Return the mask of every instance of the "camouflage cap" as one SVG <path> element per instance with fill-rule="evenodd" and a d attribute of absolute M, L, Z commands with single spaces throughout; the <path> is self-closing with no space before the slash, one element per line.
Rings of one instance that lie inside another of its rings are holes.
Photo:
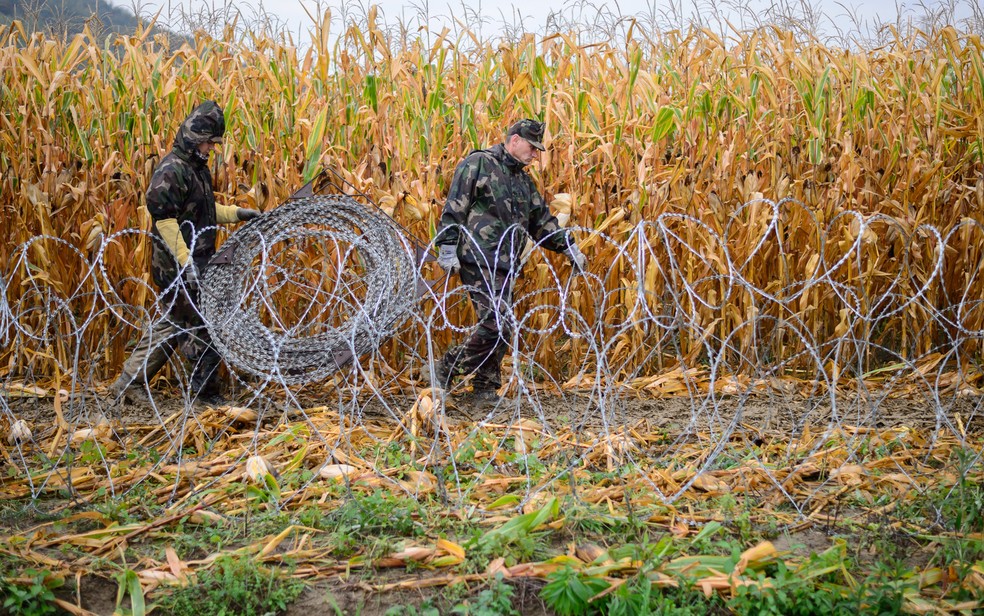
<path fill-rule="evenodd" d="M 530 119 L 523 119 L 512 125 L 508 130 L 506 136 L 507 139 L 513 135 L 518 135 L 530 143 L 535 148 L 541 151 L 545 150 L 543 143 L 544 127 L 543 123 Z"/>
<path fill-rule="evenodd" d="M 225 130 L 225 124 L 223 112 L 215 101 L 205 101 L 196 107 L 181 125 L 180 132 L 186 141 L 194 146 L 208 141 L 216 143 L 222 143 Z"/>

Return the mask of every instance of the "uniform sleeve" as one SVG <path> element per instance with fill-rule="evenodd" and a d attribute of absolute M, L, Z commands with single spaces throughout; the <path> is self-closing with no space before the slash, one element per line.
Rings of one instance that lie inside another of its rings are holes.
<path fill-rule="evenodd" d="M 156 170 L 151 179 L 151 183 L 146 195 L 147 208 L 162 239 L 174 256 L 179 265 L 183 266 L 187 263 L 190 253 L 181 233 L 178 222 L 181 207 L 187 198 L 187 184 L 176 171 L 174 167 L 165 163 Z"/>
<path fill-rule="evenodd" d="M 147 208 L 154 220 L 177 219 L 181 213 L 180 209 L 186 200 L 188 191 L 187 183 L 179 175 L 173 166 L 161 166 L 152 176 L 151 183 L 146 195 Z"/>
<path fill-rule="evenodd" d="M 216 215 L 216 219 L 219 224 L 230 224 L 239 222 L 238 213 L 238 208 L 234 206 L 221 205 L 215 204 Z"/>
<path fill-rule="evenodd" d="M 561 228 L 557 219 L 550 211 L 544 199 L 530 178 L 526 178 L 530 185 L 530 192 L 532 199 L 528 229 L 530 236 L 538 243 L 548 249 L 557 252 L 562 252 L 568 249 L 567 231 Z"/>
<path fill-rule="evenodd" d="M 471 155 L 461 162 L 456 169 L 442 213 L 435 241 L 436 245 L 457 245 L 459 241 L 461 228 L 465 225 L 474 200 L 476 182 L 482 167 L 480 155 Z"/>
<path fill-rule="evenodd" d="M 175 257 L 178 264 L 182 267 L 186 266 L 190 253 L 182 235 L 176 218 L 168 218 L 168 219 L 160 220 L 155 223 L 158 231 L 164 242 Z"/>

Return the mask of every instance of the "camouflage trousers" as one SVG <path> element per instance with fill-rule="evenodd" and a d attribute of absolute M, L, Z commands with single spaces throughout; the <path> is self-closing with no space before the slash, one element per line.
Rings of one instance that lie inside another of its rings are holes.
<path fill-rule="evenodd" d="M 515 278 L 514 274 L 463 267 L 459 272 L 460 279 L 468 288 L 469 296 L 477 315 L 477 327 L 461 345 L 453 347 L 444 355 L 442 362 L 450 378 L 474 373 L 473 386 L 476 391 L 498 389 L 501 385 L 501 363 L 505 356 L 512 333 L 512 319 L 511 312 L 513 285 Z"/>
<path fill-rule="evenodd" d="M 141 386 L 149 382 L 166 364 L 176 350 L 180 350 L 192 367 L 190 386 L 193 393 L 205 391 L 214 384 L 220 359 L 219 355 L 212 345 L 209 334 L 196 307 L 197 292 L 190 298 L 183 288 L 179 287 L 163 295 L 158 302 L 163 316 L 148 326 L 131 354 L 124 363 L 119 382 L 128 386 Z"/>

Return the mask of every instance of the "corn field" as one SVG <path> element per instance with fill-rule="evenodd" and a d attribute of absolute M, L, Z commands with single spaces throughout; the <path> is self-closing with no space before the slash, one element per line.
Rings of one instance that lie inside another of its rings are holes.
<path fill-rule="evenodd" d="M 599 327 L 618 328 L 640 294 L 657 311 L 671 289 L 690 284 L 694 326 L 745 351 L 761 345 L 762 331 L 742 325 L 752 316 L 795 321 L 822 341 L 847 331 L 909 359 L 927 354 L 958 331 L 981 331 L 983 314 L 976 301 L 984 292 L 979 272 L 984 194 L 984 61 L 979 36 L 962 36 L 951 28 L 902 38 L 871 52 L 834 49 L 775 29 L 761 29 L 734 41 L 703 31 L 631 34 L 622 45 L 579 45 L 576 35 L 526 36 L 515 45 L 495 47 L 467 37 L 416 39 L 393 49 L 372 20 L 331 39 L 328 26 L 318 29 L 305 52 L 265 38 L 198 38 L 194 45 L 171 50 L 144 31 L 101 46 L 89 35 L 62 42 L 28 34 L 16 23 L 3 31 L 0 64 L 3 75 L 0 157 L 4 213 L 2 263 L 16 263 L 15 250 L 26 250 L 36 270 L 10 272 L 6 300 L 25 309 L 38 299 L 21 295 L 29 277 L 63 293 L 79 288 L 102 238 L 127 229 L 149 229 L 143 198 L 153 166 L 169 147 L 175 126 L 199 100 L 216 99 L 225 110 L 230 132 L 213 169 L 219 202 L 270 210 L 322 168 L 334 169 L 425 242 L 432 236 L 455 165 L 468 151 L 500 141 L 505 126 L 523 116 L 546 121 L 548 150 L 533 173 L 548 201 L 568 213 L 605 293 L 619 300 L 595 314 L 585 293 L 573 292 L 568 305 Z M 153 300 L 145 284 L 150 244 L 139 236 L 122 236 L 104 249 L 103 266 L 108 281 L 126 281 L 119 296 L 138 307 Z M 624 331 L 620 351 L 630 363 L 647 361 L 642 332 Z M 547 286 L 547 254 L 536 252 L 521 286 L 531 289 Z M 772 332 L 770 354 L 790 357 L 803 347 Z M 641 263 L 631 257 L 665 233 L 667 251 Z M 109 373 L 123 359 L 123 338 L 104 349 Z M 563 373 L 558 356 L 546 349 L 538 360 L 551 374 Z M 700 341 L 684 335 L 677 353 L 691 357 L 700 353 Z M 101 337 L 113 328 L 110 320 L 87 328 L 86 336 Z M 824 289 L 802 284 L 822 274 L 835 285 Z M 25 366 L 8 348 L 3 358 L 10 371 Z M 54 338 L 46 354 L 64 358 L 64 343 Z M 970 337 L 960 354 L 979 355 L 978 339 Z M 764 303 L 750 289 L 758 289 L 778 300 Z M 837 284 L 850 289 L 850 301 L 837 297 Z M 927 316 L 927 307 L 949 317 L 941 321 Z M 904 298 L 917 295 L 924 301 L 904 307 Z M 736 267 L 747 287 L 732 285 Z M 872 332 L 863 325 L 887 313 Z M 555 294 L 535 301 L 557 305 Z"/>
<path fill-rule="evenodd" d="M 984 299 L 984 54 L 980 37 L 948 27 L 892 34 L 881 47 L 851 48 L 769 26 L 726 39 L 709 29 L 655 31 L 631 25 L 622 37 L 599 43 L 573 31 L 490 41 L 466 29 L 395 36 L 370 8 L 363 23 L 337 30 L 329 12 L 319 16 L 304 46 L 228 26 L 177 48 L 148 29 L 104 42 L 90 31 L 66 41 L 29 33 L 18 21 L 0 30 L 0 457 L 0 502 L 27 507 L 12 517 L 0 506 L 0 525 L 51 514 L 0 550 L 0 570 L 21 574 L 1 589 L 29 587 L 36 566 L 62 577 L 115 576 L 134 609 L 216 566 L 218 555 L 250 558 L 304 580 L 347 579 L 352 569 L 401 568 L 435 586 L 509 577 L 550 579 L 561 566 L 617 587 L 642 581 L 647 589 L 697 583 L 708 600 L 777 587 L 785 567 L 817 588 L 863 594 L 847 566 L 850 538 L 868 532 L 904 537 L 928 556 L 909 573 L 891 578 L 907 611 L 970 613 L 984 592 L 980 537 Z M 149 271 L 153 241 L 144 193 L 182 118 L 206 98 L 223 106 L 228 131 L 210 162 L 218 203 L 275 212 L 221 234 L 257 251 L 254 282 L 242 287 L 212 271 L 203 279 L 228 283 L 201 305 L 214 341 L 223 351 L 234 405 L 202 406 L 178 357 L 146 389 L 147 405 L 119 405 L 104 394 L 141 330 L 163 317 Z M 476 317 L 462 285 L 427 259 L 456 164 L 471 151 L 502 141 L 506 127 L 525 116 L 545 121 L 547 149 L 530 171 L 551 208 L 588 255 L 587 273 L 575 274 L 563 257 L 531 244 L 506 317 L 513 327 L 499 401 L 484 407 L 459 392 L 428 388 L 439 356 L 472 329 Z M 820 560 L 800 559 L 764 540 L 727 555 L 687 555 L 682 543 L 704 550 L 725 524 L 797 532 L 822 524 L 849 533 Z M 668 541 L 651 571 L 617 549 L 572 543 L 594 524 L 616 545 L 615 521 L 634 521 Z M 286 370 L 283 338 L 349 331 L 351 354 L 308 373 Z M 243 369 L 252 341 L 209 310 L 249 311 L 253 305 L 273 368 Z M 335 546 L 324 519 L 342 519 L 354 503 L 365 524 L 385 530 L 377 546 Z M 241 522 L 255 530 L 204 552 L 174 539 L 199 526 L 215 537 Z M 268 246 L 280 214 L 314 207 L 323 222 L 287 228 Z M 556 531 L 570 554 L 516 553 L 523 543 Z M 394 502 L 435 508 L 435 519 L 383 511 Z M 124 561 L 133 545 L 162 539 L 132 567 Z M 401 519 L 411 520 L 399 548 L 383 543 Z M 378 591 L 417 587 L 418 578 L 372 585 Z M 472 541 L 444 533 L 451 517 L 461 521 Z M 52 599 L 71 613 L 88 614 L 78 590 L 75 603 Z M 321 195 L 292 199 L 312 179 Z M 61 520 L 69 508 L 96 507 Z"/>

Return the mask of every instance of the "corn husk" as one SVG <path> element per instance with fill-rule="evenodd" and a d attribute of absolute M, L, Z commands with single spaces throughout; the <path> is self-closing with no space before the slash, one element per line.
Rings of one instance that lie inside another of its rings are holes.
<path fill-rule="evenodd" d="M 21 419 L 14 422 L 11 426 L 6 439 L 8 444 L 14 445 L 31 441 L 33 437 L 31 429 L 28 423 L 25 420 Z"/>

